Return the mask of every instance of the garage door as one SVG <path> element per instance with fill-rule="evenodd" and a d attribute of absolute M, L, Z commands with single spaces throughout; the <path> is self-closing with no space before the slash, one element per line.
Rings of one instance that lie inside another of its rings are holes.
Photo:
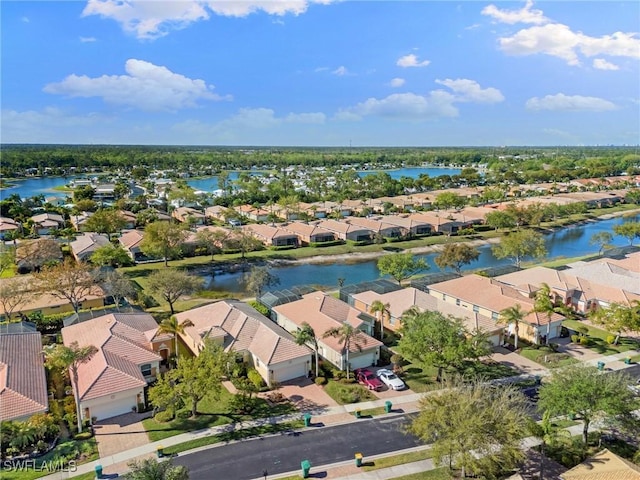
<path fill-rule="evenodd" d="M 136 397 L 134 396 L 130 398 L 115 399 L 107 403 L 93 405 L 89 405 L 90 413 L 91 417 L 97 417 L 98 422 L 99 421 L 116 416 L 132 412 L 132 408 L 136 403 Z"/>
<path fill-rule="evenodd" d="M 349 362 L 352 370 L 360 368 L 370 367 L 374 364 L 375 358 L 375 352 L 373 352 L 368 354 L 362 355 L 355 357 L 350 357 Z"/>
<path fill-rule="evenodd" d="M 275 381 L 282 382 L 303 376 L 307 376 L 307 366 L 306 362 L 295 362 L 290 365 L 284 366 L 278 369 L 274 373 Z"/>

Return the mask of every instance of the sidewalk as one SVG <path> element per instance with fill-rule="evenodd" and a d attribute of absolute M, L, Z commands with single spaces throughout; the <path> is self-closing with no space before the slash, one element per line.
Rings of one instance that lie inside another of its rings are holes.
<path fill-rule="evenodd" d="M 77 470 L 73 472 L 59 472 L 42 478 L 48 480 L 63 480 L 94 471 L 95 465 L 102 465 L 105 476 L 125 472 L 130 461 L 155 457 L 158 447 L 171 447 L 188 441 L 231 431 L 269 424 L 274 424 L 301 419 L 302 413 L 311 413 L 313 428 L 323 428 L 353 422 L 353 411 L 371 409 L 385 406 L 386 401 L 391 401 L 395 411 L 405 413 L 417 412 L 422 392 L 408 395 L 353 404 L 336 406 L 292 414 L 224 425 L 177 435 L 122 452 L 77 466 Z M 351 462 L 343 462 L 334 468 L 340 468 L 346 476 L 329 476 L 325 478 L 342 478 L 350 480 L 390 479 L 424 470 L 427 464 L 420 462 L 368 472 L 362 472 L 353 465 L 354 472 L 344 473 L 344 467 L 348 467 Z M 606 370 L 620 370 L 636 366 L 623 363 L 626 357 L 640 354 L 640 349 L 606 356 L 600 356 L 583 362 L 596 367 L 599 362 L 603 362 Z M 495 381 L 497 383 L 512 383 L 532 376 L 532 372 Z M 543 367 L 535 372 L 536 375 L 545 376 L 551 373 Z M 201 449 L 215 448 L 217 444 L 212 444 Z M 280 478 L 288 475 L 276 475 L 270 478 Z M 334 466 L 322 466 L 323 471 Z M 294 475 L 299 472 L 288 473 Z M 389 455 L 399 454 L 394 452 Z"/>

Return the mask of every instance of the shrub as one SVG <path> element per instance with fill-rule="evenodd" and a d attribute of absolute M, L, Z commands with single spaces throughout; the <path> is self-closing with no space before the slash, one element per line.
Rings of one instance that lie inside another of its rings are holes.
<path fill-rule="evenodd" d="M 577 334 L 573 334 L 572 336 L 571 334 L 571 341 L 574 343 L 578 343 L 579 341 L 579 336 Z"/>
<path fill-rule="evenodd" d="M 74 436 L 74 440 L 86 440 L 90 439 L 93 435 L 93 432 L 89 431 L 87 431 L 85 432 L 79 433 Z"/>
<path fill-rule="evenodd" d="M 187 409 L 183 409 L 183 410 L 178 411 L 176 416 L 177 416 L 178 419 L 187 419 L 191 417 L 191 411 Z"/>
<path fill-rule="evenodd" d="M 352 384 L 356 383 L 355 377 L 354 379 L 353 376 L 348 377 L 350 378 L 342 378 L 340 379 L 340 383 L 347 384 Z"/>
<path fill-rule="evenodd" d="M 608 335 L 606 338 L 607 345 L 608 344 L 613 344 L 615 341 L 615 336 L 613 335 Z"/>
<path fill-rule="evenodd" d="M 267 317 L 269 317 L 270 313 L 269 308 L 257 301 L 250 301 L 249 304 L 256 310 L 260 313 Z"/>
<path fill-rule="evenodd" d="M 161 412 L 160 412 L 155 415 L 154 418 L 157 422 L 162 423 L 168 422 L 172 420 L 173 418 L 173 414 L 170 410 L 166 410 Z"/>
<path fill-rule="evenodd" d="M 590 344 L 590 340 L 588 337 L 584 336 L 583 336 L 581 337 L 580 338 L 580 344 L 584 346 L 586 346 Z"/>
<path fill-rule="evenodd" d="M 315 381 L 316 385 L 324 385 L 327 383 L 327 379 L 326 378 L 322 376 L 319 376 L 315 378 Z"/>
<path fill-rule="evenodd" d="M 252 384 L 257 388 L 255 389 L 259 389 L 264 385 L 264 381 L 262 377 L 257 370 L 253 369 L 249 369 L 247 373 L 247 377 Z"/>

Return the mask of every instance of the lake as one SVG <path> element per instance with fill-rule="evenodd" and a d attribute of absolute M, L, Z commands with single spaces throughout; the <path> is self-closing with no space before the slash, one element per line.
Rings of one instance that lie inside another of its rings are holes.
<path fill-rule="evenodd" d="M 4 199 L 13 194 L 19 194 L 23 199 L 42 194 L 46 196 L 57 196 L 64 197 L 67 193 L 54 190 L 54 188 L 66 185 L 74 178 L 79 176 L 59 177 L 46 177 L 34 177 L 12 181 L 11 182 L 14 186 L 0 190 L 0 200 Z M 414 178 L 418 178 L 422 173 L 434 177 L 445 175 L 451 176 L 459 174 L 462 170 L 451 168 L 423 167 L 408 167 L 399 169 L 387 170 L 381 170 L 388 172 L 391 177 L 395 179 L 399 179 L 404 176 Z M 196 190 L 208 192 L 212 192 L 218 189 L 218 177 L 215 176 L 200 178 L 188 179 L 187 183 Z M 229 181 L 237 180 L 240 172 L 232 170 L 229 174 Z M 362 177 L 373 174 L 379 171 L 358 171 L 357 173 Z M 260 175 L 260 172 L 253 172 L 254 175 Z"/>
<path fill-rule="evenodd" d="M 345 284 L 353 284 L 380 278 L 376 259 L 359 262 L 332 262 L 320 264 L 303 264 L 272 267 L 269 271 L 279 277 L 281 283 L 271 290 L 285 289 L 300 285 L 316 285 L 322 288 L 338 288 L 338 278 L 345 278 Z M 613 226 L 627 221 L 637 221 L 639 216 L 629 218 L 620 217 L 568 227 L 546 235 L 545 240 L 548 253 L 547 259 L 566 257 L 574 257 L 597 253 L 598 248 L 588 243 L 594 233 L 605 231 L 612 232 Z M 227 291 L 243 295 L 247 294 L 242 271 L 234 273 L 217 275 L 210 279 L 209 290 Z M 511 264 L 509 259 L 499 260 L 493 256 L 490 245 L 479 247 L 480 255 L 479 259 L 463 269 L 472 270 Z M 436 272 L 440 271 L 434 262 L 437 253 L 417 256 L 425 258 L 430 268 L 427 272 Z M 618 246 L 628 245 L 628 241 L 621 237 L 615 237 L 611 245 Z"/>

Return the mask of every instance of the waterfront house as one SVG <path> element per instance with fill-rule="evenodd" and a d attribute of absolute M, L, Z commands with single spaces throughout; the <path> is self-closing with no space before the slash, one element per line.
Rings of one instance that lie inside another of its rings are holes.
<path fill-rule="evenodd" d="M 290 223 L 281 224 L 281 228 L 286 231 L 296 235 L 299 239 L 301 245 L 319 244 L 336 241 L 336 235 L 332 232 L 317 225 L 318 224 L 312 223 L 292 222 Z"/>
<path fill-rule="evenodd" d="M 287 331 L 294 332 L 302 328 L 304 323 L 308 323 L 313 329 L 318 340 L 319 352 L 320 356 L 342 370 L 347 370 L 347 358 L 350 370 L 375 365 L 380 357 L 380 349 L 383 343 L 372 337 L 375 319 L 371 315 L 361 312 L 338 299 L 319 291 L 315 291 L 304 295 L 299 299 L 291 302 L 278 305 L 272 308 L 272 318 Z M 325 336 L 331 329 L 338 328 L 346 321 L 357 330 L 356 335 L 351 340 L 348 353 L 340 339 L 332 336 Z"/>
<path fill-rule="evenodd" d="M 194 355 L 198 355 L 204 348 L 206 338 L 224 347 L 225 351 L 231 351 L 242 357 L 243 361 L 257 370 L 268 385 L 272 385 L 308 375 L 311 368 L 311 352 L 309 348 L 297 344 L 292 336 L 284 329 L 246 303 L 234 300 L 224 300 L 185 311 L 174 315 L 180 323 L 188 319 L 194 324 L 185 328 L 179 335 L 184 344 Z"/>
<path fill-rule="evenodd" d="M 327 219 L 317 223 L 317 226 L 323 229 L 334 233 L 336 237 L 342 240 L 347 240 L 357 242 L 367 242 L 372 240 L 374 236 L 374 232 L 369 228 L 340 221 L 331 219 Z"/>
<path fill-rule="evenodd" d="M 266 247 L 298 247 L 300 242 L 297 234 L 277 227 L 263 224 L 250 224 L 243 227 L 243 228 L 256 238 L 260 240 Z"/>

